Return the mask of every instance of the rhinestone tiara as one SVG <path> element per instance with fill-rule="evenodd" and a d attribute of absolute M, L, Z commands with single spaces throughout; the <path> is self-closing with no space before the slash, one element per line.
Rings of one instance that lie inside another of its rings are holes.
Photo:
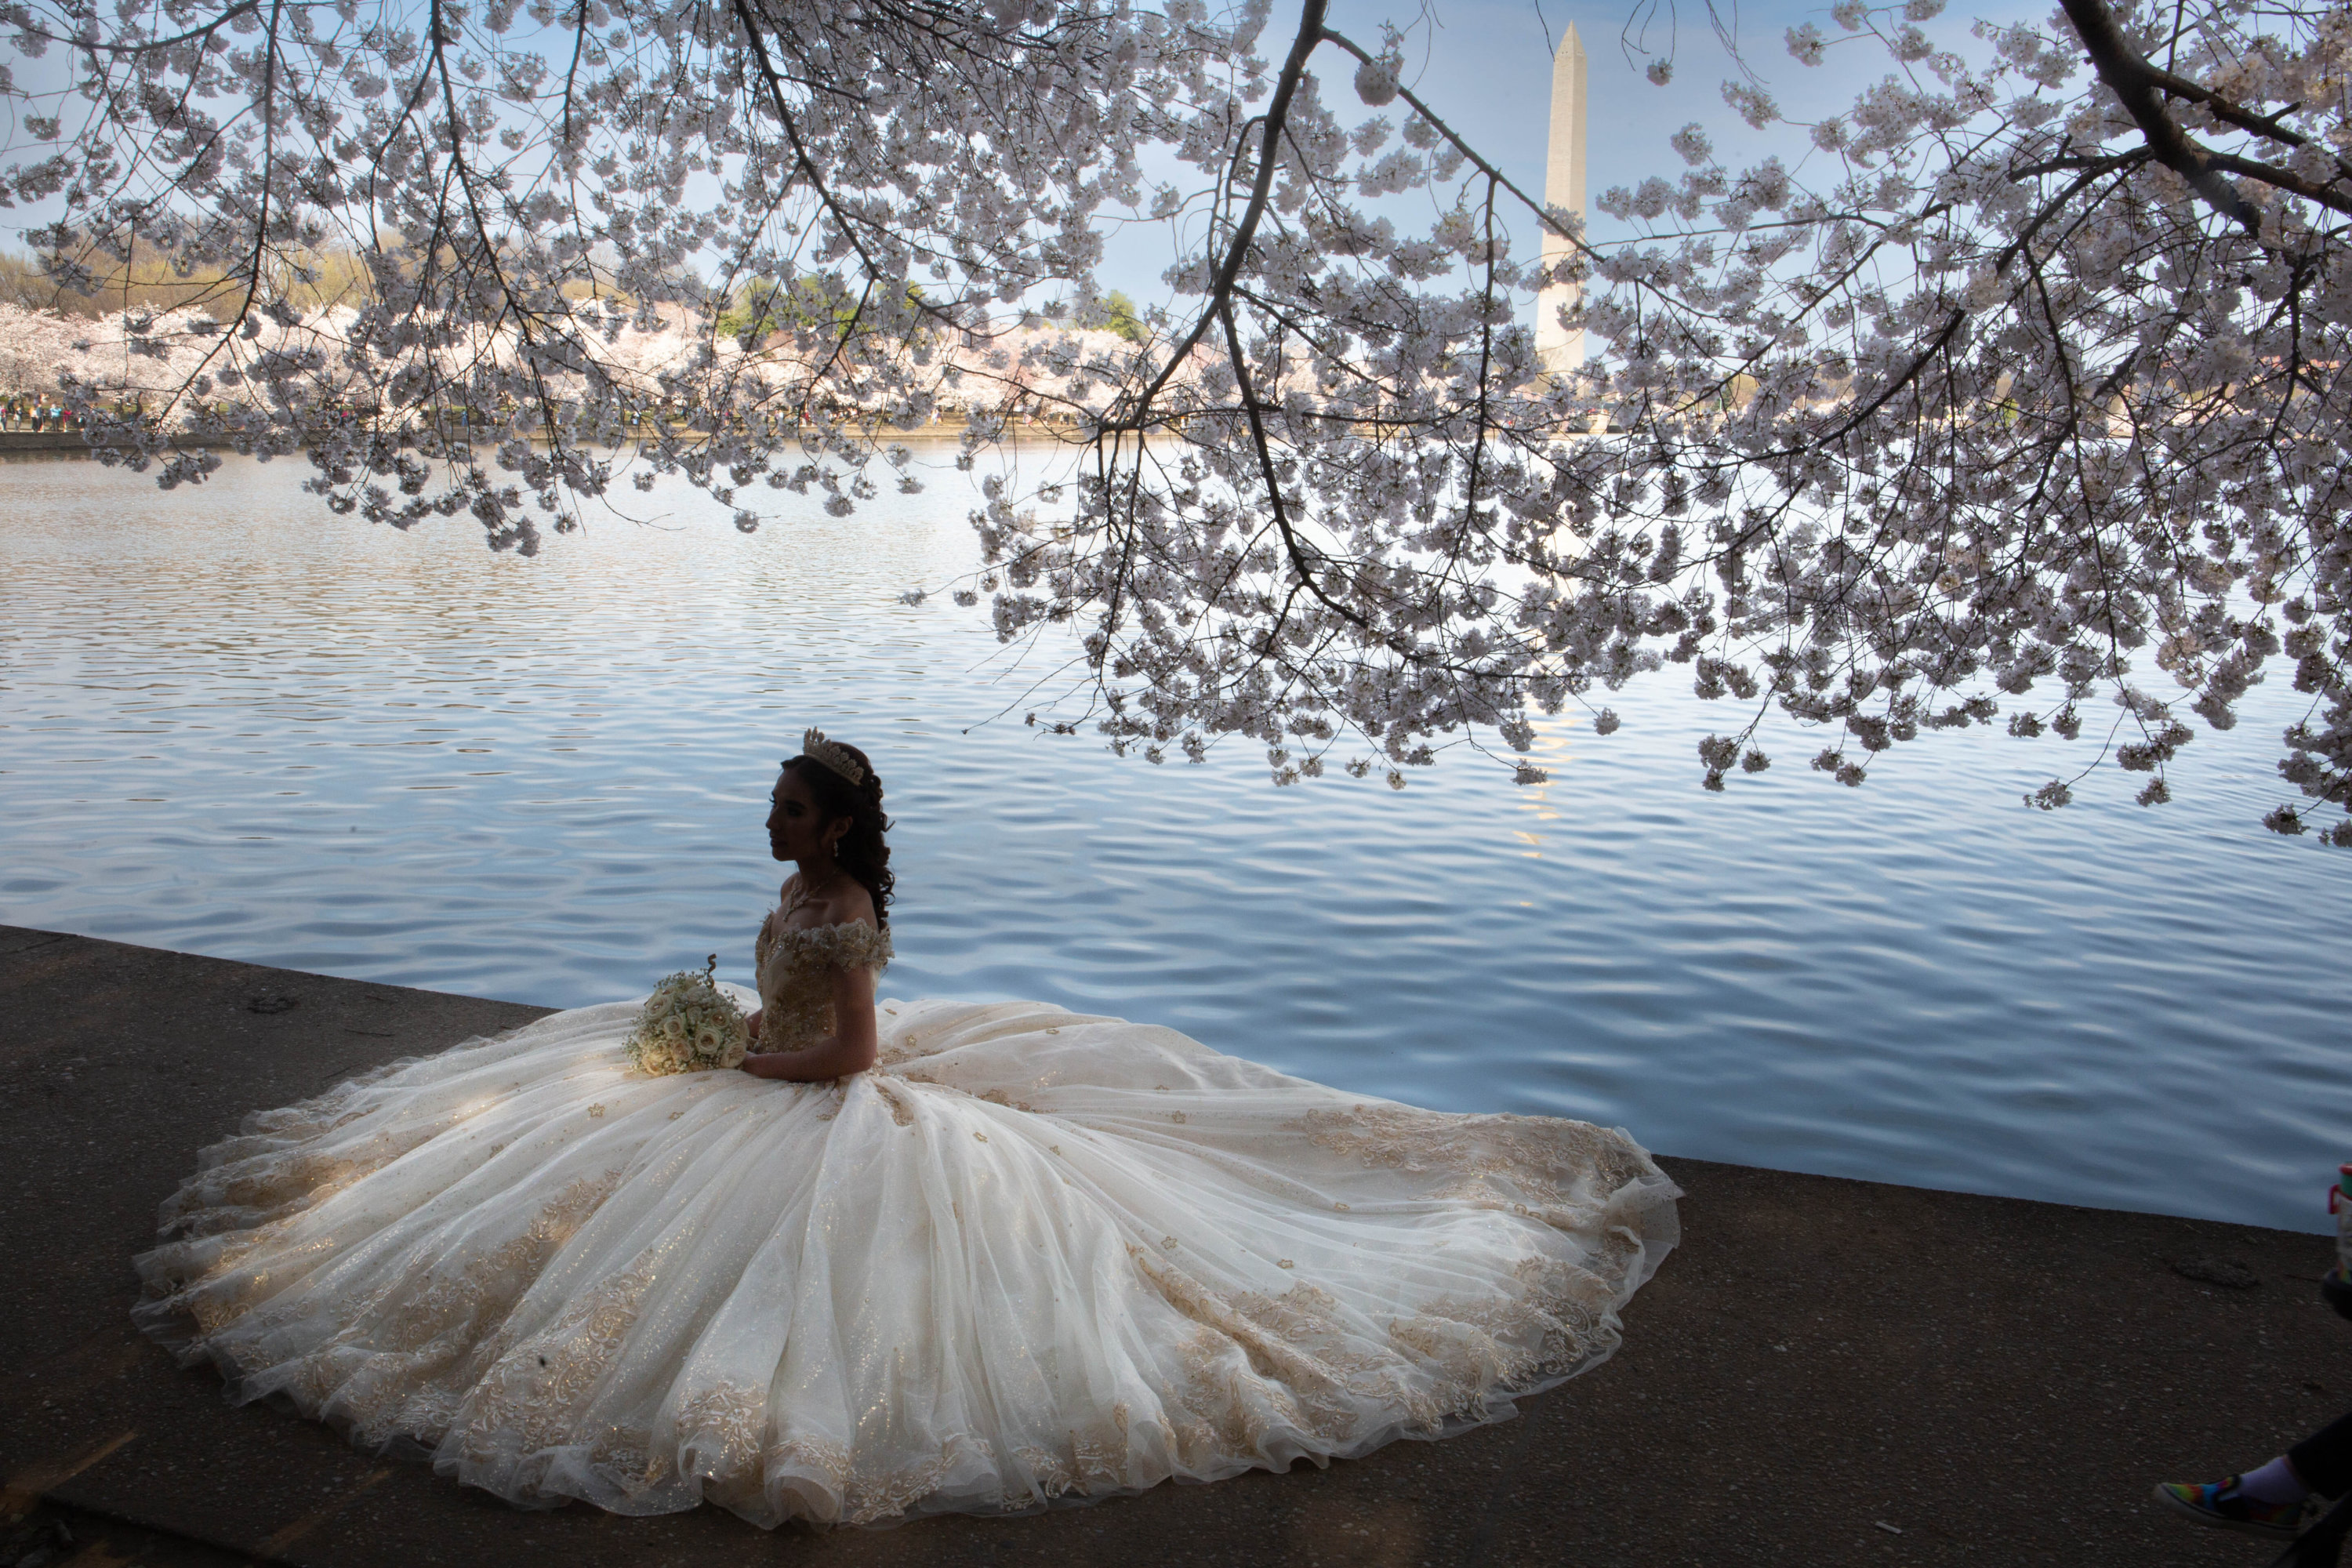
<path fill-rule="evenodd" d="M 819 729 L 809 728 L 803 735 L 803 754 L 835 773 L 854 786 L 864 784 L 867 773 L 844 746 L 827 739 Z"/>

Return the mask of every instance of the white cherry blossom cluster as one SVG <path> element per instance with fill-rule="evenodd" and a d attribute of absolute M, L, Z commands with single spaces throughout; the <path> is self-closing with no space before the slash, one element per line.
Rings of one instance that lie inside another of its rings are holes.
<path fill-rule="evenodd" d="M 1319 0 L 1306 0 L 1276 62 L 1254 54 L 1268 7 L 1006 0 L 975 6 L 706 0 L 0 0 L 21 58 L 0 89 L 21 110 L 0 199 L 65 205 L 44 254 L 74 288 L 149 255 L 223 284 L 144 353 L 195 355 L 173 406 L 126 419 L 70 373 L 109 450 L 177 484 L 217 461 L 169 431 L 310 458 L 329 504 L 392 524 L 470 510 L 496 546 L 530 550 L 625 473 L 681 472 L 756 527 L 761 488 L 822 494 L 836 513 L 877 492 L 868 458 L 907 473 L 894 431 L 959 413 L 971 449 L 1045 416 L 1076 445 L 1076 474 L 1043 489 L 991 479 L 976 521 L 987 564 L 954 598 L 990 605 L 1000 636 L 1070 638 L 1078 677 L 1041 721 L 1160 761 L 1253 740 L 1278 781 L 1378 769 L 1394 784 L 1455 741 L 1497 751 L 1528 782 L 1536 720 L 1672 664 L 1737 715 L 1698 748 L 1706 784 L 1765 768 L 1768 722 L 1822 729 L 1814 769 L 1858 785 L 1879 752 L 1933 730 L 2003 721 L 2015 736 L 2084 734 L 2163 801 L 2168 762 L 2284 657 L 2311 703 L 2281 766 L 2302 797 L 2268 820 L 2352 845 L 2352 548 L 2344 532 L 2352 15 L 2337 5 L 2069 1 L 2048 22 L 1936 39 L 1940 0 L 1842 4 L 1786 39 L 1798 63 L 1884 61 L 1849 110 L 1811 126 L 1808 158 L 1726 163 L 1697 126 L 1666 137 L 1686 170 L 1602 198 L 1638 237 L 1601 247 L 1519 189 L 1412 90 L 1399 34 L 1350 37 Z M 1140 342 L 1108 334 L 1094 274 L 1110 221 L 1164 221 L 1186 244 Z M 1606 354 L 1589 367 L 1538 363 L 1528 304 L 1563 282 Z M 341 310 L 306 315 L 288 302 L 330 252 L 361 257 L 366 279 Z M 1759 80 L 1739 79 L 1726 99 L 1759 132 L 1782 116 Z M 1047 331 L 1005 330 L 1043 303 Z"/>
<path fill-rule="evenodd" d="M 2122 768 L 2147 774 L 2142 805 L 2168 799 L 2166 765 L 2202 724 L 2229 729 L 2239 700 L 2283 652 L 2308 714 L 2286 732 L 2281 772 L 2307 799 L 2273 812 L 2270 826 L 2352 845 L 2352 540 L 2344 533 L 2348 350 L 2352 15 L 2340 6 L 2128 5 L 2070 0 L 2042 26 L 1978 26 L 1975 63 L 1927 42 L 1939 0 L 1879 8 L 1844 0 L 1832 37 L 1810 23 L 1787 36 L 1797 61 L 1882 51 L 1894 68 L 1841 115 L 1810 127 L 1820 177 L 1801 183 L 1777 160 L 1733 169 L 1694 144 L 1684 178 L 1606 194 L 1603 207 L 1652 231 L 1598 264 L 1612 287 L 1588 317 L 1616 350 L 1606 392 L 1633 439 L 1562 609 L 1583 617 L 1687 616 L 1666 657 L 1690 662 L 1700 691 L 1749 704 L 1749 719 L 1701 750 L 1710 783 L 1759 757 L 1750 743 L 1767 707 L 1833 731 L 1812 766 L 1858 784 L 1876 753 L 1930 729 L 2005 720 L 2011 735 L 2093 733 Z M 1747 87 L 1726 95 L 1757 126 L 1779 110 Z M 2029 798 L 2044 808 L 2066 804 L 2073 780 L 2053 779 Z"/>
<path fill-rule="evenodd" d="M 68 382 L 101 447 L 173 486 L 218 466 L 206 442 L 270 455 L 307 452 L 331 506 L 394 525 L 470 511 L 496 547 L 531 552 L 625 469 L 682 472 L 756 525 L 758 487 L 826 491 L 837 510 L 875 489 L 857 471 L 883 427 L 929 420 L 968 372 L 938 352 L 990 329 L 990 307 L 1055 292 L 1087 303 L 1104 203 L 1140 201 L 1145 148 L 1225 140 L 1257 75 L 1248 55 L 1253 13 L 1213 25 L 1198 0 L 1139 14 L 1122 4 L 835 5 L 791 0 L 13 0 L 0 8 L 16 53 L 0 83 L 20 115 L 0 176 L 0 204 L 62 214 L 35 236 L 59 286 L 95 296 L 145 259 L 194 281 L 167 329 L 132 321 L 133 352 L 196 359 L 178 395 L 117 419 L 118 387 Z M 335 309 L 307 313 L 291 302 L 320 287 L 327 260 L 356 256 L 364 273 Z M 690 320 L 697 352 L 648 366 L 627 341 L 670 331 Z"/>

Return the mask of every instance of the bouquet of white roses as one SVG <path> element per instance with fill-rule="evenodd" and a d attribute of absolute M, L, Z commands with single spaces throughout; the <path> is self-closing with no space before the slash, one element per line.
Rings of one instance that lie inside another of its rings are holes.
<path fill-rule="evenodd" d="M 715 953 L 703 972 L 679 972 L 661 980 L 647 999 L 625 1047 L 632 1067 L 652 1075 L 738 1068 L 746 1056 L 749 1043 L 748 1023 L 739 1005 L 715 984 Z"/>

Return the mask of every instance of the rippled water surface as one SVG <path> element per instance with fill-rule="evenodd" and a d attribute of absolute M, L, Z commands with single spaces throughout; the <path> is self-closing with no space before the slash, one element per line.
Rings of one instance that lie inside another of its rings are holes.
<path fill-rule="evenodd" d="M 201 493 L 162 496 L 143 478 L 64 459 L 0 468 L 0 921 L 371 979 L 564 1005 L 627 995 L 716 949 L 724 972 L 748 981 L 750 937 L 778 881 L 761 828 L 775 763 L 814 723 L 867 747 L 887 784 L 901 891 L 890 994 L 1042 998 L 1166 1024 L 1304 1076 L 1440 1108 L 1560 1113 L 1625 1126 L 1660 1152 L 1910 1183 L 2320 1229 L 2317 1194 L 2351 1146 L 2352 858 L 2263 834 L 2276 736 L 2296 704 L 2278 670 L 2231 735 L 2201 734 L 2173 779 L 2179 805 L 2140 811 L 2122 774 L 2095 774 L 2065 813 L 2025 810 L 2019 794 L 2091 753 L 1979 731 L 1909 747 L 1853 793 L 1802 767 L 1805 737 L 1782 736 L 1780 765 L 1717 796 L 1697 789 L 1693 745 L 1711 716 L 1670 674 L 1613 700 L 1628 722 L 1606 740 L 1563 721 L 1539 742 L 1553 782 L 1523 789 L 1471 760 L 1419 773 L 1404 792 L 1339 777 L 1280 791 L 1240 746 L 1200 767 L 1152 768 L 1019 722 L 1044 656 L 1014 665 L 972 612 L 896 601 L 970 564 L 969 481 L 940 464 L 922 496 L 887 498 L 842 521 L 809 509 L 746 538 L 684 492 L 661 530 L 609 521 L 530 561 L 490 555 L 463 521 L 399 534 L 324 514 L 290 465 L 234 463 Z"/>

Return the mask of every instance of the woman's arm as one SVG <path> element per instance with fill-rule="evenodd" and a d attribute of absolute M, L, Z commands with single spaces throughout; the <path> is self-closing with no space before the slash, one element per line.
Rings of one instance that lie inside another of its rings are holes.
<path fill-rule="evenodd" d="M 878 1035 L 874 1005 L 874 972 L 868 968 L 835 968 L 832 971 L 833 1002 L 836 1026 L 835 1034 L 799 1050 L 746 1055 L 742 1069 L 760 1078 L 793 1081 L 821 1081 L 852 1075 L 873 1067 L 878 1053 Z"/>

